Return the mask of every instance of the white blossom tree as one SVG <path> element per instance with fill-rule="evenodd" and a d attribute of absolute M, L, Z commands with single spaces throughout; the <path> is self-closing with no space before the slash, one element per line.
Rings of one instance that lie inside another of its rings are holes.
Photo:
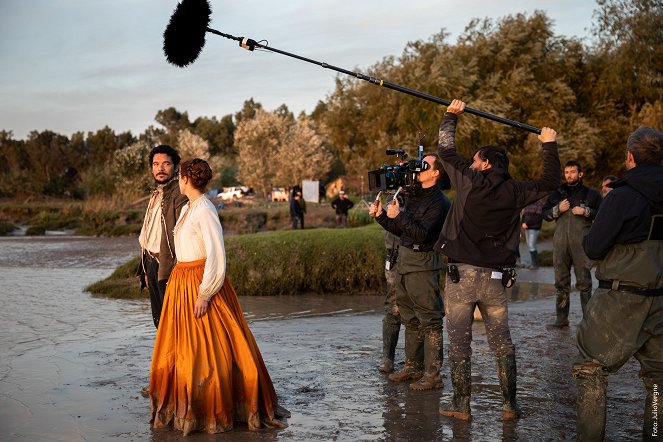
<path fill-rule="evenodd" d="M 269 112 L 259 109 L 254 118 L 240 121 L 235 133 L 235 145 L 239 151 L 238 166 L 238 179 L 245 185 L 250 186 L 263 195 L 267 195 L 273 186 L 289 186 L 301 183 L 301 179 L 312 179 L 321 177 L 329 171 L 332 163 L 332 157 L 325 147 L 322 138 L 313 130 L 309 121 L 304 116 L 297 120 L 292 120 L 286 115 Z"/>

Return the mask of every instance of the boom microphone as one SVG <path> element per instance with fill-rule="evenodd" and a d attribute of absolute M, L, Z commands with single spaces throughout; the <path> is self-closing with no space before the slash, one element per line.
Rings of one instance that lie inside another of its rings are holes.
<path fill-rule="evenodd" d="M 200 53 L 205 43 L 205 35 L 208 28 L 211 12 L 209 4 L 206 0 L 185 0 L 178 4 L 164 32 L 164 43 L 163 48 L 167 61 L 179 67 L 184 67 L 194 62 Z"/>
<path fill-rule="evenodd" d="M 250 51 L 259 48 L 291 57 L 367 81 L 376 85 L 384 87 L 426 100 L 447 106 L 451 105 L 451 101 L 418 91 L 378 78 L 351 71 L 284 51 L 259 43 L 252 39 L 243 37 L 237 37 L 209 28 L 211 9 L 207 0 L 182 0 L 177 6 L 164 32 L 164 42 L 163 49 L 168 62 L 179 67 L 184 67 L 194 62 L 200 53 L 205 43 L 205 33 L 209 32 L 239 42 L 239 46 Z M 542 129 L 465 106 L 464 111 L 496 122 L 525 130 L 537 134 L 541 133 Z"/>

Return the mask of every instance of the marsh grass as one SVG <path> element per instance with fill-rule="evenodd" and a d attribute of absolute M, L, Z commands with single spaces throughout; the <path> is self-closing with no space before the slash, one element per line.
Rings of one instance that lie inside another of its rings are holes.
<path fill-rule="evenodd" d="M 228 276 L 240 296 L 281 295 L 313 292 L 318 293 L 381 293 L 384 289 L 383 262 L 385 252 L 384 248 L 383 231 L 377 224 L 356 228 L 293 230 L 268 232 L 226 237 L 225 242 L 227 256 Z M 93 294 L 118 298 L 148 297 L 147 291 L 138 292 L 138 282 L 134 274 L 140 258 L 136 257 L 119 267 L 107 278 L 85 288 Z"/>

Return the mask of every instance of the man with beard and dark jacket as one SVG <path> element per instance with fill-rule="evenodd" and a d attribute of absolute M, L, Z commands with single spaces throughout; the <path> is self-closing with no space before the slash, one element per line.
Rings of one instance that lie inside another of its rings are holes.
<path fill-rule="evenodd" d="M 607 373 L 618 371 L 633 355 L 641 365 L 640 374 L 647 392 L 644 410 L 643 440 L 663 440 L 663 428 L 657 424 L 661 414 L 663 379 L 663 166 L 663 132 L 643 126 L 629 136 L 626 147 L 626 172 L 622 178 L 612 183 L 613 190 L 606 195 L 593 224 L 583 241 L 584 250 L 589 258 L 597 260 L 596 275 L 599 285 L 588 304 L 584 316 L 577 329 L 577 344 L 580 354 L 572 369 L 577 385 L 577 440 L 603 440 L 605 432 Z"/>
<path fill-rule="evenodd" d="M 151 307 L 154 324 L 158 328 L 167 282 L 176 260 L 173 238 L 173 230 L 182 208 L 189 200 L 179 192 L 178 175 L 180 157 L 177 151 L 168 145 L 159 145 L 151 150 L 149 157 L 151 172 L 157 185 L 150 198 L 139 238 L 142 251 L 142 258 L 137 273 L 141 283 L 141 289 L 147 287 L 150 294 Z"/>
<path fill-rule="evenodd" d="M 440 127 L 438 154 L 456 192 L 456 196 L 435 248 L 448 257 L 449 264 L 445 287 L 445 307 L 449 340 L 448 355 L 454 394 L 450 405 L 439 408 L 441 415 L 463 420 L 471 419 L 470 401 L 471 391 L 471 355 L 472 327 L 474 310 L 478 306 L 484 321 L 488 343 L 497 360 L 498 375 L 502 396 L 502 420 L 515 420 L 521 415 L 516 400 L 517 375 L 515 349 L 510 335 L 505 287 L 513 283 L 515 276 L 516 252 L 519 246 L 520 228 L 520 213 L 523 208 L 546 195 L 557 187 L 560 170 L 555 130 L 543 127 L 539 139 L 543 145 L 543 177 L 537 180 L 517 181 L 511 178 L 508 171 L 509 161 L 504 147 L 490 145 L 478 148 L 471 164 L 465 163 L 456 150 L 455 133 L 458 116 L 464 111 L 465 103 L 454 99 L 449 106 Z"/>
<path fill-rule="evenodd" d="M 436 154 L 426 154 L 423 159 L 428 166 L 416 176 L 420 185 L 408 190 L 402 207 L 397 197 L 393 198 L 384 211 L 380 200 L 370 205 L 369 213 L 384 229 L 400 238 L 396 266 L 396 301 L 401 321 L 405 328 L 405 363 L 403 369 L 388 376 L 391 382 L 417 381 L 408 386 L 414 390 L 425 390 L 443 387 L 440 371 L 443 359 L 443 305 L 439 287 L 440 270 L 443 266 L 443 259 L 434 249 L 434 245 L 444 222 L 450 203 L 437 184 L 443 171 L 441 162 Z"/>
<path fill-rule="evenodd" d="M 569 326 L 568 318 L 570 307 L 570 301 L 569 297 L 571 281 L 570 271 L 573 265 L 576 281 L 576 287 L 580 293 L 581 305 L 584 316 L 587 303 L 591 296 L 592 285 L 591 270 L 592 262 L 586 255 L 581 247 L 582 239 L 589 229 L 601 203 L 602 199 L 597 191 L 589 188 L 582 183 L 583 172 L 579 162 L 572 160 L 566 162 L 564 169 L 565 183 L 549 196 L 543 208 L 543 217 L 548 221 L 556 220 L 556 226 L 553 242 L 553 262 L 555 277 L 556 299 L 556 320 L 550 325 L 559 328 Z"/>

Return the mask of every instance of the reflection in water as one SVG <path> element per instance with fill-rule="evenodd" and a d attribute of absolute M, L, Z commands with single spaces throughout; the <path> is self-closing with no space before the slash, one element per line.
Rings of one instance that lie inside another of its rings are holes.
<path fill-rule="evenodd" d="M 553 296 L 555 295 L 555 290 L 554 285 L 547 283 L 531 282 L 525 281 L 523 282 L 519 282 L 512 287 L 506 290 L 507 292 L 508 299 L 512 301 L 522 301 L 535 300 Z"/>

